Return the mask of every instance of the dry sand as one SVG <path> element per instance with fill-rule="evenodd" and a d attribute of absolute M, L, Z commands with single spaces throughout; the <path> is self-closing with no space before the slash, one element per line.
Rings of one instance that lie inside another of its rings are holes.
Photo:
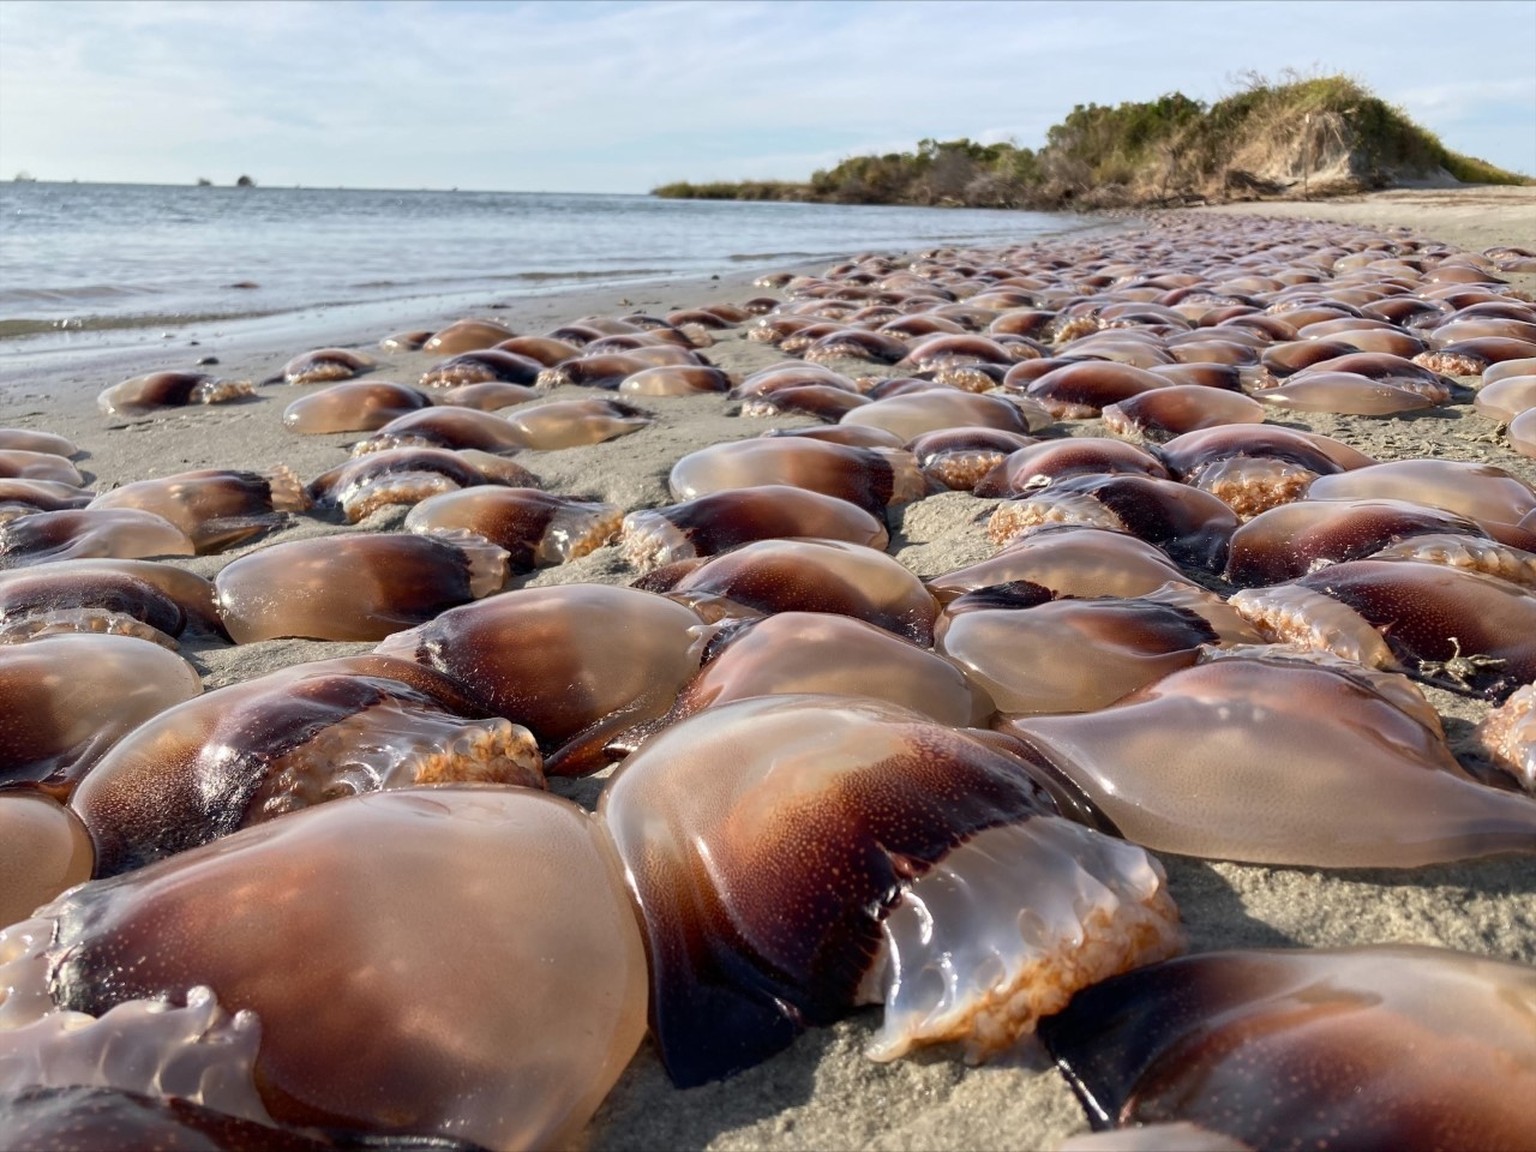
<path fill-rule="evenodd" d="M 1385 228 L 1406 226 L 1417 235 L 1450 243 L 1477 252 L 1496 245 L 1536 246 L 1536 187 L 1485 186 L 1466 188 L 1407 188 L 1313 201 L 1257 202 L 1217 206 L 1197 210 L 1213 214 L 1261 214 L 1279 217 L 1353 223 Z"/>
<path fill-rule="evenodd" d="M 832 1028 L 806 1033 L 789 1051 L 727 1082 L 683 1092 L 671 1088 L 647 1043 L 614 1090 L 585 1137 L 591 1149 L 772 1148 L 1052 1148 L 1088 1124 L 1063 1080 L 1030 1045 L 984 1067 L 967 1068 L 950 1052 L 932 1051 L 885 1066 L 860 1054 L 878 1018 L 874 1009 Z M 235 340 L 210 329 L 186 333 L 149 349 L 49 356 L 13 364 L 0 375 L 0 425 L 45 429 L 71 437 L 89 454 L 78 462 L 100 491 L 122 482 L 203 467 L 263 468 L 285 462 L 307 480 L 343 460 L 355 435 L 300 437 L 282 429 L 281 409 L 302 390 L 268 384 L 248 403 L 178 410 L 140 421 L 107 420 L 93 406 L 97 391 L 137 371 L 191 367 L 198 355 L 217 355 L 219 373 L 265 381 L 294 353 L 333 343 L 371 349 L 385 332 L 321 327 L 275 329 Z M 1536 865 L 1529 856 L 1401 871 L 1331 871 L 1247 866 L 1163 856 L 1193 950 L 1405 942 L 1436 945 L 1536 964 Z M 667 503 L 666 473 L 680 456 L 705 444 L 812 421 L 739 419 L 728 399 L 704 397 L 643 402 L 660 417 L 653 427 L 604 445 L 521 457 L 554 492 L 602 498 L 631 509 Z M 1536 242 L 1536 188 L 1393 193 L 1326 202 L 1229 206 L 1205 211 L 1265 213 L 1411 227 L 1422 234 L 1471 248 Z M 1323 417 L 1298 421 L 1385 459 L 1419 454 L 1496 462 L 1535 482 L 1536 470 L 1499 443 L 1494 426 L 1463 404 L 1404 421 Z M 478 310 L 522 331 L 537 332 L 588 313 L 648 312 L 763 294 L 744 279 L 657 284 L 620 293 L 575 293 Z M 991 554 L 977 516 L 992 503 L 954 492 L 915 503 L 894 520 L 891 552 L 925 577 Z M 371 646 L 278 641 L 186 650 L 212 688 L 301 661 L 365 650 Z M 541 571 L 526 584 L 578 581 L 624 582 L 633 576 L 611 546 L 568 566 Z M 775 350 L 728 331 L 708 353 L 721 366 L 742 373 L 783 359 Z M 1461 753 L 1481 707 L 1431 690 Z M 379 377 L 413 381 L 428 357 L 380 355 Z M 338 530 L 335 526 L 302 520 L 255 546 Z M 591 804 L 600 781 L 555 784 L 556 789 Z M 183 561 L 209 577 L 239 552 Z M 372 517 L 365 529 L 393 527 L 403 512 Z M 1076 421 L 1073 434 L 1099 434 L 1098 421 Z M 445 317 L 422 316 L 400 327 L 431 327 Z M 566 387 L 554 399 L 591 394 Z"/>

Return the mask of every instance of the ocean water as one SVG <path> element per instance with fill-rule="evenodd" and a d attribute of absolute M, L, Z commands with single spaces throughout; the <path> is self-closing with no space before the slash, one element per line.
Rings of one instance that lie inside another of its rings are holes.
<path fill-rule="evenodd" d="M 68 343 L 71 334 L 122 332 L 410 300 L 444 306 L 587 286 L 618 286 L 666 278 L 780 267 L 864 251 L 901 251 L 968 242 L 1008 243 L 1083 225 L 1083 218 L 1017 211 L 678 201 L 626 195 L 401 191 L 34 183 L 0 183 L 0 354 Z"/>

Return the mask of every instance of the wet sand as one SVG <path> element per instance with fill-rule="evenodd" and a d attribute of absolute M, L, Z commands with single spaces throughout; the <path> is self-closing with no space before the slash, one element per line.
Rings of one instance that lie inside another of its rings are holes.
<path fill-rule="evenodd" d="M 953 1053 L 933 1050 L 889 1065 L 875 1064 L 860 1054 L 879 1017 L 873 1009 L 831 1028 L 811 1031 L 778 1057 L 727 1082 L 679 1093 L 669 1085 L 647 1043 L 612 1093 L 584 1139 L 591 1149 L 732 1148 L 1053 1148 L 1088 1122 L 1065 1083 L 1030 1044 L 981 1068 L 967 1068 Z M 433 358 L 419 353 L 393 356 L 375 351 L 382 332 L 319 327 L 289 329 L 224 341 L 213 331 L 180 335 L 159 347 L 73 357 L 64 353 L 0 371 L 0 425 L 45 429 L 73 438 L 88 454 L 77 463 L 97 489 L 200 467 L 265 468 L 284 463 L 308 480 L 345 459 L 356 434 L 299 437 L 283 429 L 283 406 L 306 390 L 265 383 L 251 402 L 176 410 L 134 422 L 104 418 L 94 406 L 97 391 L 131 374 L 162 368 L 191 368 L 198 356 L 216 355 L 220 374 L 262 381 L 277 375 L 288 358 L 309 348 L 339 344 L 369 350 L 381 363 L 373 377 L 412 382 Z M 1192 950 L 1403 942 L 1436 945 L 1536 964 L 1536 867 L 1527 856 L 1403 871 L 1328 871 L 1215 863 L 1164 855 L 1173 894 L 1181 909 Z M 643 400 L 658 418 L 653 427 L 602 445 L 518 457 L 551 491 L 612 501 L 629 510 L 668 502 L 666 475 L 677 458 L 703 445 L 814 421 L 745 419 L 721 396 Z M 1536 236 L 1536 189 L 1381 194 L 1326 203 L 1245 205 L 1208 209 L 1395 225 L 1476 250 L 1498 243 L 1529 245 Z M 1318 416 L 1292 420 L 1385 459 L 1422 455 L 1495 462 L 1536 483 L 1534 463 L 1513 456 L 1469 405 L 1453 405 L 1407 421 Z M 520 332 L 539 332 L 587 314 L 648 312 L 766 294 L 742 279 L 672 283 L 614 293 L 585 292 L 527 300 L 491 301 L 481 311 Z M 893 516 L 891 553 L 924 577 L 991 555 L 978 515 L 992 503 L 949 492 L 926 499 Z M 276 640 L 252 645 L 184 648 L 212 688 L 302 661 L 366 650 L 372 646 Z M 575 581 L 627 582 L 634 573 L 610 546 L 567 566 L 541 570 L 523 586 Z M 706 354 L 721 367 L 743 374 L 785 358 L 738 332 L 724 332 Z M 178 562 L 208 576 L 242 553 L 280 541 L 334 532 L 336 527 L 302 519 L 246 549 Z M 1429 689 L 1460 752 L 1484 706 Z M 555 789 L 591 805 L 600 780 L 554 784 Z M 367 529 L 394 528 L 404 509 L 371 517 Z M 1073 435 L 1101 435 L 1099 421 L 1070 421 Z M 403 327 L 433 327 L 450 317 L 423 316 Z M 552 400 L 591 395 L 581 388 L 561 388 Z"/>

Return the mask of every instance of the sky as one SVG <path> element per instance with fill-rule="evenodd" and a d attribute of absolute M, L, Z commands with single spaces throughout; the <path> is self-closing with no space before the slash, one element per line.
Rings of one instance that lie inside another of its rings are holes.
<path fill-rule="evenodd" d="M 680 0 L 545 3 L 376 0 L 305 2 L 0 0 L 0 180 L 22 171 L 44 180 L 230 184 L 242 173 L 273 185 L 641 193 L 670 180 L 803 178 L 850 155 L 910 150 L 924 137 L 1042 145 L 1046 130 L 1078 104 L 1151 99 L 1175 89 L 1208 102 L 1241 88 L 1244 72 L 1348 73 L 1440 136 L 1449 148 L 1536 175 L 1536 0 L 1414 0 L 1114 3 Z"/>

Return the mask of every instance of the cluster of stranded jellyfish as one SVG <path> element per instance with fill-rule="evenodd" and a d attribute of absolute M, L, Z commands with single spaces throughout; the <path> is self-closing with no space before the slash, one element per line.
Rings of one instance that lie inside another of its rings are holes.
<path fill-rule="evenodd" d="M 1135 234 L 846 261 L 817 276 L 765 276 L 762 297 L 675 314 L 589 317 L 536 336 L 481 319 L 295 357 L 278 388 L 171 371 L 124 381 L 99 397 L 118 424 L 178 405 L 294 397 L 281 417 L 293 434 L 357 433 L 351 455 L 320 476 L 210 468 L 89 491 L 67 440 L 38 431 L 0 432 L 0 1133 L 8 1145 L 36 1148 L 545 1148 L 576 1140 L 646 1037 L 679 1088 L 723 1079 L 772 1057 L 803 1031 L 867 1011 L 869 1057 L 889 1062 L 927 1044 L 968 1062 L 1042 1042 L 1098 1131 L 1072 1147 L 1536 1147 L 1536 968 L 1444 949 L 1405 945 L 1188 954 L 1158 853 L 1282 866 L 1400 869 L 1536 849 L 1536 490 L 1536 309 L 1508 278 L 1536 271 L 1536 256 L 1513 248 L 1475 254 L 1400 233 L 1298 222 L 1174 219 Z M 627 507 L 542 485 L 541 454 L 642 440 L 698 411 L 732 418 L 733 435 L 675 459 L 661 506 Z M 1334 430 L 1457 412 L 1510 464 L 1374 457 L 1302 425 L 1326 413 Z M 355 642 L 346 653 L 205 691 L 191 654 L 286 637 Z M 925 500 L 960 502 L 977 558 L 922 578 L 896 555 Z M 1481 703 L 1484 718 L 1456 755 L 1421 684 Z M 777 347 L 783 360 L 744 377 L 714 366 L 707 349 L 740 338 Z M 605 555 L 604 578 L 529 585 L 542 568 Z M 209 579 L 179 557 L 230 557 Z"/>

